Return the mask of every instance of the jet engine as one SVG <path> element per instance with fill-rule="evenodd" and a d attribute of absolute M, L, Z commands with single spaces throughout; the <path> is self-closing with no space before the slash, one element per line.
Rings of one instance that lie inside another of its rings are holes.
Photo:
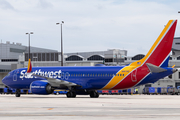
<path fill-rule="evenodd" d="M 39 94 L 44 95 L 51 94 L 54 90 L 48 82 L 49 81 L 42 80 L 38 80 L 40 81 L 35 81 L 31 83 L 30 88 L 32 93 L 35 94 Z"/>

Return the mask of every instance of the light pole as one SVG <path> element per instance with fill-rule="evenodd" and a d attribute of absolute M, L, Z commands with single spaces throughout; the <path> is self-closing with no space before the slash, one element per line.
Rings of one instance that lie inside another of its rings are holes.
<path fill-rule="evenodd" d="M 56 25 L 60 25 L 61 33 L 61 66 L 63 66 L 63 45 L 62 32 L 62 24 L 65 22 L 63 21 L 60 23 L 56 23 Z"/>
<path fill-rule="evenodd" d="M 26 33 L 26 35 L 29 35 L 29 50 L 28 57 L 30 60 L 30 34 L 33 34 L 33 32 L 29 32 L 31 33 Z"/>

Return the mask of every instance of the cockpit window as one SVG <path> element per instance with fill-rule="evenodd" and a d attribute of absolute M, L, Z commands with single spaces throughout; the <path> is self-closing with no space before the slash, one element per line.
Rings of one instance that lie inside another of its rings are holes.
<path fill-rule="evenodd" d="M 10 73 L 9 73 L 5 76 L 10 76 Z"/>

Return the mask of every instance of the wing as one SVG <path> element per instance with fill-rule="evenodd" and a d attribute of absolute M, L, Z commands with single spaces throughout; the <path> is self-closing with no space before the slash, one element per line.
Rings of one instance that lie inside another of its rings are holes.
<path fill-rule="evenodd" d="M 48 80 L 49 84 L 54 87 L 58 87 L 62 86 L 69 87 L 75 86 L 79 86 L 81 85 L 77 85 L 76 83 L 74 83 L 66 81 L 53 78 L 51 78 L 47 77 L 34 74 L 31 75 L 33 76 L 43 78 Z"/>

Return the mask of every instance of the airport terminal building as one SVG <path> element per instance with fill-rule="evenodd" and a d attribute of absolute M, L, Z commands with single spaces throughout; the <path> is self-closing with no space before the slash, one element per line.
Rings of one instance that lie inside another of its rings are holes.
<path fill-rule="evenodd" d="M 3 85 L 1 81 L 10 71 L 18 68 L 27 67 L 27 64 L 25 60 L 27 60 L 27 54 L 29 51 L 28 52 L 28 47 L 23 45 L 20 43 L 11 43 L 8 41 L 5 43 L 1 43 L 0 46 L 0 87 L 3 87 Z M 49 56 L 48 56 L 49 54 L 53 53 L 54 55 L 57 54 L 57 55 L 59 54 L 57 50 L 44 49 L 44 48 L 31 47 L 31 55 L 30 55 L 33 62 L 37 60 L 36 55 L 38 55 L 33 53 L 38 53 L 42 54 L 42 61 L 47 61 L 47 65 L 48 63 Z M 45 57 L 44 56 L 45 54 Z M 21 57 L 22 56 L 24 57 Z"/>
<path fill-rule="evenodd" d="M 66 66 L 93 66 L 97 64 L 104 64 L 108 66 L 126 65 L 138 60 L 142 59 L 145 55 L 141 54 L 138 54 L 134 56 L 127 56 L 127 50 L 111 49 L 105 51 L 85 52 L 64 53 L 64 58 L 63 65 Z M 7 73 L 13 70 L 18 68 L 27 67 L 28 61 L 28 47 L 23 45 L 20 43 L 11 43 L 7 41 L 6 43 L 2 43 L 0 44 L 0 48 L 1 52 L 0 53 L 0 87 L 4 87 L 1 81 L 3 77 L 7 75 Z M 56 50 L 45 49 L 43 48 L 31 47 L 31 50 L 30 57 L 32 61 L 32 66 L 60 66 L 61 64 L 61 57 L 60 53 Z M 172 75 L 160 80 L 157 82 L 153 84 L 149 84 L 138 87 L 140 93 L 145 86 L 148 87 L 148 86 L 157 87 L 175 87 L 180 86 L 180 72 L 177 72 Z M 172 53 L 170 57 L 169 66 L 171 66 L 176 65 L 175 68 L 180 68 L 180 37 L 174 38 L 174 40 L 172 49 Z"/>

